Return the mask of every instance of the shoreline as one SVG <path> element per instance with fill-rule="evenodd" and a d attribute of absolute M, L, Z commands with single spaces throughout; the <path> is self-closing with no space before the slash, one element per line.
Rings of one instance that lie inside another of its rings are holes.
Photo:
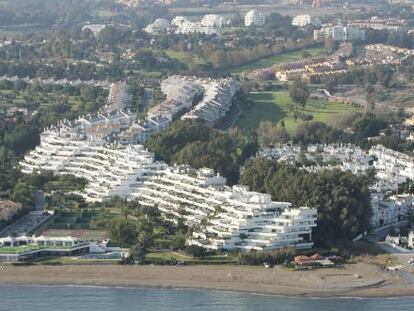
<path fill-rule="evenodd" d="M 166 266 L 96 266 L 86 265 L 46 266 L 40 265 L 19 267 L 11 266 L 4 266 L 4 270 L 0 272 L 0 286 L 58 286 L 120 288 L 144 288 L 173 290 L 196 290 L 220 292 L 246 293 L 250 294 L 305 298 L 383 298 L 414 297 L 414 286 L 395 273 L 384 273 L 372 265 L 356 264 L 342 268 L 307 271 L 288 271 L 278 267 L 267 269 L 260 267 L 232 266 L 186 266 L 182 267 Z M 363 270 L 361 279 L 355 278 L 351 279 L 349 274 Z"/>

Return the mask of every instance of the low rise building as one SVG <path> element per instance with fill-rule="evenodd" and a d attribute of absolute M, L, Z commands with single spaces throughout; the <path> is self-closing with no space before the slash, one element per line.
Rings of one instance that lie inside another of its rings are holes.
<path fill-rule="evenodd" d="M 79 240 L 81 239 L 70 237 L 46 237 L 42 236 L 38 237 L 18 236 L 20 237 L 12 237 L 0 238 L 0 262 L 18 262 L 46 256 L 70 256 L 88 253 L 90 248 L 90 243 Z"/>

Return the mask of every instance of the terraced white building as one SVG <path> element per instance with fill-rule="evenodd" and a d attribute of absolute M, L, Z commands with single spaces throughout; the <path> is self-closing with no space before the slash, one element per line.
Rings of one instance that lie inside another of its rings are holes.
<path fill-rule="evenodd" d="M 224 117 L 231 107 L 233 98 L 241 88 L 241 84 L 232 78 L 226 78 L 228 79 L 212 80 L 205 84 L 205 89 L 204 96 L 201 102 L 197 104 L 194 108 L 182 117 L 184 119 L 200 119 L 209 123 L 213 123 L 218 120 Z"/>
<path fill-rule="evenodd" d="M 227 187 L 225 178 L 214 175 L 214 171 L 207 169 L 196 170 L 186 166 L 175 166 L 159 171 L 143 183 L 132 196 L 140 201 L 142 205 L 155 206 L 169 219 L 175 221 L 181 217 L 186 224 L 194 228 L 193 236 L 186 242 L 191 245 L 197 245 L 209 249 L 252 249 L 261 250 L 285 247 L 310 248 L 313 244 L 311 240 L 312 228 L 316 226 L 316 209 L 310 208 L 292 208 L 290 203 L 272 202 L 269 195 L 252 192 L 242 186 Z"/>
<path fill-rule="evenodd" d="M 88 124 L 82 121 L 62 122 L 58 125 L 47 129 L 41 134 L 41 143 L 20 162 L 21 171 L 28 174 L 33 172 L 50 171 L 58 175 L 70 174 L 87 179 L 88 183 L 82 194 L 87 201 L 101 201 L 116 195 L 125 197 L 145 178 L 164 165 L 154 161 L 154 156 L 141 145 L 123 145 L 107 142 L 107 135 L 113 135 L 107 131 L 117 129 L 122 125 L 118 122 L 101 123 L 100 119 L 96 118 Z"/>

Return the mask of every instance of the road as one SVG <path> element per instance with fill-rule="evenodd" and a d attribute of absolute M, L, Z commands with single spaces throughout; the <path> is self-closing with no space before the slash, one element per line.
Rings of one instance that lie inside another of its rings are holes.
<path fill-rule="evenodd" d="M 33 210 L 36 211 L 43 211 L 45 206 L 45 199 L 44 194 L 42 191 L 38 190 L 39 191 L 35 191 L 34 196 L 34 201 L 35 201 Z"/>

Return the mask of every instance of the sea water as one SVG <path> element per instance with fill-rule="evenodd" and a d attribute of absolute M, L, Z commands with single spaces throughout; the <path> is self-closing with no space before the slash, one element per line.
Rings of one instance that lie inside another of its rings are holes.
<path fill-rule="evenodd" d="M 64 286 L 0 286 L 0 310 L 15 311 L 44 311 L 48 310 L 69 311 L 75 310 L 100 311 L 134 310 L 145 311 L 217 311 L 221 310 L 232 311 L 280 311 L 375 311 L 414 310 L 414 298 L 372 299 L 338 298 L 333 299 L 299 298 L 214 291 L 143 288 L 84 287 Z"/>

